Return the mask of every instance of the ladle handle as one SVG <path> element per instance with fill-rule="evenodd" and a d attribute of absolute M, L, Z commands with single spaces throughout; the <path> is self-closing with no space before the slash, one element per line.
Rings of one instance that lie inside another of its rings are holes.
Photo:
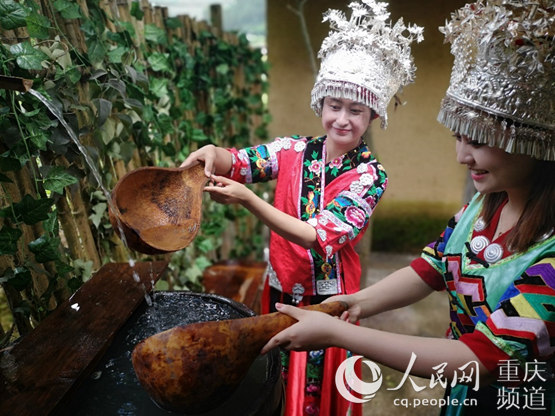
<path fill-rule="evenodd" d="M 297 322 L 297 320 L 281 312 L 275 312 L 254 317 L 231 320 L 227 321 L 230 327 L 230 331 L 247 337 L 245 344 L 250 344 L 255 350 L 260 348 L 275 335 L 290 326 Z M 341 301 L 337 301 L 313 305 L 302 306 L 301 309 L 311 310 L 326 313 L 333 316 L 339 316 L 348 309 L 348 304 Z"/>

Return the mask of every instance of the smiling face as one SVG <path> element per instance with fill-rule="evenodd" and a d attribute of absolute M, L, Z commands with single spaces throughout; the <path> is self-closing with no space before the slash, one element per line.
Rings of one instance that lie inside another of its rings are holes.
<path fill-rule="evenodd" d="M 356 147 L 360 142 L 362 136 L 367 129 L 371 120 L 371 112 L 370 108 L 362 104 L 348 99 L 342 98 L 325 97 L 323 101 L 322 112 L 322 125 L 327 134 L 328 149 L 335 149 L 336 157 Z"/>
<path fill-rule="evenodd" d="M 495 147 L 490 147 L 484 144 L 477 143 L 466 136 L 457 135 L 456 149 L 457 157 L 457 161 L 462 164 L 467 165 L 476 190 L 483 194 L 506 191 L 509 195 L 516 193 L 526 194 L 530 186 L 530 182 L 534 169 L 536 163 L 535 159 L 528 156 L 517 154 L 510 154 L 499 148 Z"/>

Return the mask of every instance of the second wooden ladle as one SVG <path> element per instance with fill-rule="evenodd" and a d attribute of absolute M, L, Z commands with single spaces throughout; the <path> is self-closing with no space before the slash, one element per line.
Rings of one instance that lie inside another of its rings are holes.
<path fill-rule="evenodd" d="M 123 234 L 129 247 L 143 253 L 152 254 L 173 252 L 184 248 L 189 245 L 200 229 L 202 196 L 203 189 L 208 179 L 205 175 L 203 166 L 197 165 L 188 169 L 178 168 L 143 167 L 132 171 L 121 178 L 113 189 L 112 198 L 114 209 L 110 209 L 110 218 L 116 232 Z"/>
<path fill-rule="evenodd" d="M 132 361 L 135 372 L 140 383 L 154 401 L 161 407 L 178 413 L 195 414 L 206 412 L 218 407 L 233 393 L 247 373 L 262 348 L 274 335 L 296 322 L 294 318 L 278 312 L 246 318 L 196 323 L 176 327 L 154 335 L 140 342 L 133 350 Z M 345 302 L 330 302 L 317 305 L 306 306 L 302 308 L 324 312 L 331 315 L 338 316 L 349 307 Z"/>

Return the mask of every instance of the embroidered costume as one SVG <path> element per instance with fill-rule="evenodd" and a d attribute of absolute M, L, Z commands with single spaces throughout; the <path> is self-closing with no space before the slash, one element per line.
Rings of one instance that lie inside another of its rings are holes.
<path fill-rule="evenodd" d="M 370 216 L 387 184 L 386 173 L 364 143 L 325 165 L 325 137 L 312 138 L 295 136 L 278 138 L 272 143 L 239 150 L 231 149 L 234 163 L 230 174 L 231 179 L 244 183 L 250 183 L 277 179 L 274 201 L 274 207 L 313 226 L 317 233 L 317 248 L 308 250 L 272 232 L 270 240 L 270 286 L 299 299 L 303 296 L 324 295 L 328 296 L 343 293 L 352 293 L 360 289 L 360 264 L 354 246 L 366 230 Z"/>
<path fill-rule="evenodd" d="M 553 372 L 555 348 L 553 341 L 555 337 L 555 236 L 550 234 L 523 253 L 513 253 L 505 244 L 505 234 L 494 240 L 494 234 L 503 204 L 498 211 L 487 228 L 479 216 L 483 204 L 478 193 L 468 206 L 453 218 L 439 239 L 424 249 L 421 257 L 410 264 L 426 283 L 436 290 L 446 290 L 449 296 L 451 322 L 447 337 L 461 340 L 473 351 L 480 361 L 498 380 L 511 382 L 503 371 L 503 365 L 530 369 L 533 364 L 539 371 L 534 381 L 531 377 L 523 384 L 500 384 L 496 386 L 498 395 L 489 398 L 493 403 L 509 391 L 522 395 L 518 406 L 524 410 L 525 402 L 535 395 L 544 399 L 546 406 L 552 405 L 555 392 L 555 383 Z M 456 385 L 450 392 L 451 398 L 456 397 L 461 404 L 473 386 Z M 463 406 L 450 406 L 445 410 L 446 415 L 464 414 Z M 489 247 L 494 246 L 497 254 L 486 260 Z M 468 407 L 471 413 L 477 409 Z M 477 244 L 472 241 L 484 241 Z"/>
<path fill-rule="evenodd" d="M 360 287 L 360 262 L 354 247 L 367 228 L 370 216 L 387 186 L 387 176 L 381 164 L 377 161 L 364 142 L 345 154 L 325 164 L 325 137 L 303 137 L 296 136 L 276 138 L 272 143 L 240 150 L 232 149 L 233 165 L 230 174 L 231 179 L 244 183 L 251 183 L 276 179 L 274 206 L 280 210 L 313 226 L 317 233 L 317 249 L 305 249 L 272 232 L 270 239 L 270 256 L 269 273 L 262 301 L 262 311 L 267 314 L 275 301 L 270 301 L 269 287 L 273 287 L 274 293 L 289 295 L 290 303 L 301 305 L 320 302 L 330 295 L 357 292 Z M 347 356 L 347 351 L 336 348 L 318 351 L 282 353 L 284 377 L 287 387 L 286 402 L 288 414 L 321 414 L 326 415 L 345 414 L 352 405 L 334 392 L 334 371 Z M 360 414 L 360 406 L 354 406 L 353 415 Z M 277 300 L 286 301 L 282 295 Z"/>

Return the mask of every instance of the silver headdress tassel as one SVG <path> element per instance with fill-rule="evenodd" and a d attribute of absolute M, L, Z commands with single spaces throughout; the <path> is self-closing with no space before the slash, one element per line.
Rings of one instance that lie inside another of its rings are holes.
<path fill-rule="evenodd" d="M 525 154 L 541 160 L 555 161 L 555 75 L 553 68 L 555 61 L 555 0 L 524 1 L 520 0 L 480 0 L 475 3 L 468 4 L 451 15 L 451 20 L 439 29 L 451 45 L 451 51 L 455 58 L 449 87 L 441 105 L 438 121 L 457 133 L 468 136 L 477 141 L 513 153 Z"/>
<path fill-rule="evenodd" d="M 323 21 L 330 21 L 331 31 L 324 40 L 318 55 L 321 60 L 321 66 L 311 94 L 311 106 L 317 115 L 321 117 L 322 99 L 328 96 L 353 100 L 366 105 L 375 111 L 382 119 L 382 128 L 387 127 L 387 106 L 392 97 L 404 86 L 413 81 L 415 68 L 411 54 L 410 44 L 415 40 L 419 42 L 423 40 L 423 28 L 414 25 L 404 26 L 402 18 L 393 26 L 386 22 L 390 14 L 387 10 L 388 3 L 369 0 L 350 2 L 349 7 L 353 10 L 349 20 L 342 11 L 330 9 L 325 13 Z"/>

